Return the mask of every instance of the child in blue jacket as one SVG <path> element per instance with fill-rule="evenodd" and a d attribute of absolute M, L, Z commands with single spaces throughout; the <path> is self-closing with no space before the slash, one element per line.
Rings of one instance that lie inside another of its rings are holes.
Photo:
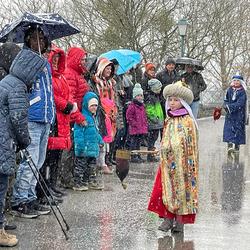
<path fill-rule="evenodd" d="M 83 126 L 76 124 L 74 126 L 74 148 L 75 152 L 74 167 L 74 185 L 73 189 L 77 191 L 86 191 L 90 188 L 95 189 L 103 189 L 103 186 L 97 181 L 96 174 L 96 159 L 99 155 L 99 148 L 103 146 L 104 143 L 98 129 L 97 121 L 96 117 L 96 113 L 98 106 L 98 99 L 97 95 L 93 92 L 87 92 L 83 98 L 82 107 L 82 113 L 86 119 L 87 125 Z"/>

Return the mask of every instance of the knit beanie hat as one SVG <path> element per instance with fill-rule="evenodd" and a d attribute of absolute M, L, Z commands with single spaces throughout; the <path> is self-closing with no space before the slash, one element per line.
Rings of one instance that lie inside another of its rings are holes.
<path fill-rule="evenodd" d="M 184 82 L 180 81 L 177 82 L 172 84 L 167 85 L 165 88 L 164 87 L 163 94 L 164 98 L 166 99 L 169 97 L 173 96 L 179 98 L 180 98 L 190 105 L 193 101 L 194 97 L 193 93 L 189 87 Z"/>
<path fill-rule="evenodd" d="M 159 93 L 161 91 L 162 85 L 162 84 L 158 79 L 154 78 L 152 80 L 151 78 L 148 82 L 148 86 L 150 87 L 151 91 L 155 93 Z"/>
<path fill-rule="evenodd" d="M 134 98 L 139 95 L 143 95 L 143 89 L 141 88 L 141 84 L 137 83 L 134 85 L 133 92 L 133 98 Z"/>
<path fill-rule="evenodd" d="M 95 98 L 91 98 L 88 102 L 88 108 L 93 105 L 98 105 L 98 100 Z"/>
<path fill-rule="evenodd" d="M 165 65 L 172 64 L 174 64 L 175 66 L 176 63 L 174 59 L 169 57 L 169 59 L 168 57 L 165 63 Z"/>
<path fill-rule="evenodd" d="M 146 72 L 150 70 L 155 70 L 156 68 L 154 64 L 152 63 L 147 63 L 146 62 L 145 67 Z"/>

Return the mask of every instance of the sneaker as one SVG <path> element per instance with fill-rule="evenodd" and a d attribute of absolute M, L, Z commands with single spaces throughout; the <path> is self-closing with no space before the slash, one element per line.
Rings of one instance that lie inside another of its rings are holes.
<path fill-rule="evenodd" d="M 161 225 L 158 227 L 158 231 L 159 230 L 166 232 L 172 229 L 173 227 L 173 219 L 169 219 L 165 218 Z"/>
<path fill-rule="evenodd" d="M 89 184 L 89 188 L 95 190 L 103 190 L 104 189 L 104 185 L 103 184 L 96 181 L 91 181 Z"/>
<path fill-rule="evenodd" d="M 27 203 L 24 203 L 20 204 L 16 206 L 12 206 L 12 211 L 11 211 L 13 215 L 23 218 L 31 219 L 36 218 L 40 215 L 37 213 L 39 212 L 35 211 L 29 207 Z"/>
<path fill-rule="evenodd" d="M 16 245 L 17 245 L 18 241 L 18 240 L 15 235 L 13 235 L 6 233 L 4 229 L 0 229 L 0 246 L 3 247 L 12 247 Z"/>
<path fill-rule="evenodd" d="M 113 170 L 111 169 L 110 169 L 107 165 L 103 166 L 102 170 L 103 168 L 103 173 L 108 175 L 112 175 L 113 174 Z"/>
<path fill-rule="evenodd" d="M 76 191 L 86 191 L 90 188 L 88 188 L 88 184 L 86 183 L 82 183 L 84 184 L 77 184 L 73 186 L 73 190 Z"/>
<path fill-rule="evenodd" d="M 37 201 L 34 201 L 29 203 L 30 208 L 37 212 L 40 215 L 46 215 L 50 213 L 52 211 L 49 208 L 41 204 Z"/>

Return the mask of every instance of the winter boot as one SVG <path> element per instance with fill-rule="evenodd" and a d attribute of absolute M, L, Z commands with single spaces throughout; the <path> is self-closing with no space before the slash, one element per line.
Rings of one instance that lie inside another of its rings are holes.
<path fill-rule="evenodd" d="M 158 231 L 159 230 L 166 232 L 172 229 L 173 227 L 173 219 L 171 219 L 165 218 L 161 225 L 158 227 Z"/>
<path fill-rule="evenodd" d="M 76 191 L 88 191 L 88 183 L 86 182 L 84 182 L 80 184 L 76 184 L 73 186 L 73 190 Z"/>
<path fill-rule="evenodd" d="M 233 144 L 234 143 L 228 143 L 228 150 L 227 148 L 228 157 L 233 158 L 234 149 Z"/>
<path fill-rule="evenodd" d="M 0 246 L 5 247 L 12 247 L 16 245 L 17 245 L 18 241 L 18 240 L 15 235 L 13 235 L 6 233 L 4 229 L 0 229 Z"/>
<path fill-rule="evenodd" d="M 103 173 L 103 169 L 99 167 L 95 166 L 92 166 L 89 178 L 89 186 L 88 184 L 89 189 L 98 190 L 103 190 L 104 188 Z"/>
<path fill-rule="evenodd" d="M 173 232 L 171 233 L 183 233 L 184 231 L 184 224 L 181 223 L 176 221 L 175 225 L 174 226 L 171 231 Z"/>

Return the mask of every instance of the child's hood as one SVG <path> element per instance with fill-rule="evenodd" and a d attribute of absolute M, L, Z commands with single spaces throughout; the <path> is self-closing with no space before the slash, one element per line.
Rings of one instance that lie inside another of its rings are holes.
<path fill-rule="evenodd" d="M 83 111 L 89 113 L 91 115 L 92 115 L 88 108 L 88 103 L 90 99 L 95 98 L 99 101 L 98 97 L 94 92 L 88 91 L 90 92 L 87 92 L 84 96 L 82 104 L 82 107 Z"/>

